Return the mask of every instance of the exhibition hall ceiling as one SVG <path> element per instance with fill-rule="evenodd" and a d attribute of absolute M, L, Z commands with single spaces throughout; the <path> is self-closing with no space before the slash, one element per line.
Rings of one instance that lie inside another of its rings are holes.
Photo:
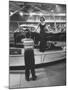
<path fill-rule="evenodd" d="M 65 13 L 66 11 L 66 5 L 62 4 L 54 4 L 44 3 L 40 3 L 26 2 L 17 2 L 19 1 L 15 2 L 17 1 L 13 2 L 15 1 L 10 1 L 9 4 L 9 12 L 15 12 L 17 10 L 25 12 L 37 12 L 41 11 L 42 13 L 42 11 L 47 13 L 52 11 L 52 10 L 56 13 Z"/>

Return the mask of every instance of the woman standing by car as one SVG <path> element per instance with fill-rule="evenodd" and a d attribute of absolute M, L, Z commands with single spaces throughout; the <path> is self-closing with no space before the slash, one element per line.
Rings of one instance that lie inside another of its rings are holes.
<path fill-rule="evenodd" d="M 40 47 L 39 48 L 41 52 L 44 52 L 46 48 L 46 30 L 47 32 L 46 26 L 45 19 L 42 15 L 42 17 L 40 17 L 40 22 L 37 28 L 37 30 L 40 26 Z"/>

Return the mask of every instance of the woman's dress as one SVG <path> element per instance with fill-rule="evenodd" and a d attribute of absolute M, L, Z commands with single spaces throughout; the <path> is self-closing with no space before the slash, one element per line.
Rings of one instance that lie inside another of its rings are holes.
<path fill-rule="evenodd" d="M 41 52 L 44 52 L 46 48 L 46 32 L 45 34 L 46 29 L 45 31 L 46 24 L 42 25 L 41 23 L 39 24 L 40 28 L 40 47 L 39 47 Z"/>

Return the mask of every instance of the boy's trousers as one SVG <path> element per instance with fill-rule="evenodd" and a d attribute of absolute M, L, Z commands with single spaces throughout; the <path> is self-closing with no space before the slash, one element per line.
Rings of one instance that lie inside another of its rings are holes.
<path fill-rule="evenodd" d="M 30 72 L 31 69 L 32 77 L 36 76 L 35 75 L 35 64 L 34 53 L 33 49 L 28 49 L 26 50 L 25 50 L 24 54 L 25 66 L 25 77 L 28 78 L 29 78 Z"/>

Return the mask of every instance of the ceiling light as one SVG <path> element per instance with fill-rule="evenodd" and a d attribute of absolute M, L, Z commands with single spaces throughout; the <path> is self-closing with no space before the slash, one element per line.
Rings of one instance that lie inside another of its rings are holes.
<path fill-rule="evenodd" d="M 10 15 L 13 15 L 13 12 L 10 12 Z"/>
<path fill-rule="evenodd" d="M 23 12 L 21 11 L 19 12 L 20 16 L 23 16 Z"/>
<path fill-rule="evenodd" d="M 52 14 L 54 11 L 55 10 L 51 10 Z"/>
<path fill-rule="evenodd" d="M 34 15 L 32 14 L 34 13 L 30 13 L 30 16 Z"/>

